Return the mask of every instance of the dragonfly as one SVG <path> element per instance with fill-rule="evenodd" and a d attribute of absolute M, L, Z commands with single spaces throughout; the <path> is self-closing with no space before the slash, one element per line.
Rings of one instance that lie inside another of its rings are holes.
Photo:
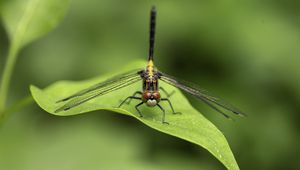
<path fill-rule="evenodd" d="M 180 89 L 185 92 L 195 97 L 203 102 L 213 109 L 227 118 L 231 118 L 223 110 L 229 111 L 237 115 L 244 116 L 246 115 L 235 107 L 216 96 L 212 95 L 207 91 L 203 89 L 192 83 L 187 82 L 176 78 L 160 71 L 155 67 L 154 62 L 154 44 L 155 38 L 156 16 L 157 15 L 156 8 L 153 6 L 150 13 L 150 28 L 149 47 L 149 51 L 148 62 L 146 68 L 132 71 L 116 76 L 103 82 L 101 82 L 90 87 L 82 90 L 72 95 L 57 101 L 57 103 L 64 102 L 66 103 L 55 111 L 56 112 L 66 111 L 84 103 L 95 98 L 128 86 L 133 84 L 139 81 L 142 81 L 142 91 L 137 91 L 133 93 L 133 95 L 129 96 L 122 101 L 119 106 L 120 107 L 125 103 L 129 104 L 133 100 L 137 100 L 141 102 L 134 106 L 140 117 L 143 117 L 143 115 L 139 108 L 144 104 L 149 107 L 153 107 L 157 106 L 162 112 L 162 117 L 161 121 L 164 125 L 169 123 L 165 121 L 165 110 L 160 103 L 165 101 L 169 106 L 173 114 L 181 113 L 175 111 L 173 106 L 169 98 L 173 94 L 167 92 L 164 88 L 159 86 L 159 81 L 162 81 L 168 84 Z M 161 92 L 163 92 L 167 97 L 161 97 Z"/>

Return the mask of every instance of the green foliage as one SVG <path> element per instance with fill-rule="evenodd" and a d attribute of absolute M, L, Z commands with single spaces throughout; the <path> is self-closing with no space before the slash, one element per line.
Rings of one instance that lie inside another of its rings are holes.
<path fill-rule="evenodd" d="M 97 98 L 96 98 L 69 110 L 56 113 L 54 111 L 64 104 L 55 102 L 65 97 L 96 83 L 103 81 L 111 76 L 111 75 L 102 76 L 88 80 L 79 82 L 65 81 L 61 81 L 53 84 L 43 90 L 33 86 L 30 87 L 33 97 L 40 107 L 52 114 L 63 116 L 67 116 L 79 114 L 97 110 L 108 110 L 134 117 L 135 118 L 152 128 L 170 135 L 183 139 L 201 146 L 209 151 L 229 169 L 239 169 L 234 157 L 226 140 L 222 133 L 209 121 L 205 117 L 192 107 L 188 101 L 179 90 L 160 81 L 160 85 L 170 92 L 175 91 L 175 94 L 170 97 L 170 99 L 174 106 L 175 110 L 182 113 L 174 115 L 168 105 L 161 102 L 161 103 L 166 110 L 166 121 L 170 123 L 167 125 L 161 123 L 161 111 L 157 108 L 149 108 L 145 106 L 141 107 L 141 111 L 145 117 L 139 117 L 134 107 L 137 101 L 132 101 L 130 105 L 125 105 L 121 108 L 117 108 L 117 107 L 121 101 L 141 88 L 141 83 L 136 83 L 132 85 Z M 130 65 L 117 73 L 126 72 L 132 69 L 144 67 L 145 62 L 137 62 Z"/>
<path fill-rule="evenodd" d="M 2 15 L 5 27 L 9 35 L 10 41 L 17 46 L 17 50 L 22 47 L 47 33 L 57 26 L 65 14 L 69 4 L 69 0 L 16 0 L 6 1 L 2 8 Z"/>
<path fill-rule="evenodd" d="M 39 38 L 47 33 L 55 27 L 63 17 L 68 7 L 69 1 L 70 0 L 11 0 L 10 1 L 6 1 L 1 4 L 1 13 L 2 19 L 10 41 L 10 47 L 8 53 L 7 62 L 6 62 L 0 87 L 0 114 L 4 109 L 5 105 L 11 77 L 14 65 L 16 61 L 20 49 L 29 43 Z"/>

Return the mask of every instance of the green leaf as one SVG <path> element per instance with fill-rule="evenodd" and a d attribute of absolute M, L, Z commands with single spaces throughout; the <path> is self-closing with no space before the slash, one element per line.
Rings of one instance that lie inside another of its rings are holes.
<path fill-rule="evenodd" d="M 1 13 L 4 25 L 9 35 L 10 40 L 14 43 L 17 43 L 19 48 L 25 45 L 42 36 L 47 33 L 55 27 L 63 17 L 69 5 L 69 0 L 9 0 L 4 2 L 1 8 Z"/>
<path fill-rule="evenodd" d="M 108 110 L 134 117 L 135 118 L 152 128 L 170 135 L 183 139 L 201 146 L 210 152 L 229 169 L 239 169 L 237 164 L 224 135 L 209 121 L 205 117 L 192 107 L 183 94 L 177 89 L 160 81 L 160 84 L 169 92 L 176 91 L 170 98 L 175 110 L 183 114 L 172 114 L 172 111 L 166 103 L 161 102 L 161 104 L 166 110 L 166 120 L 169 124 L 162 124 L 161 119 L 161 111 L 157 108 L 151 108 L 144 106 L 140 107 L 144 117 L 139 117 L 137 112 L 134 107 L 139 101 L 132 101 L 130 105 L 125 105 L 121 108 L 117 108 L 121 101 L 132 94 L 136 91 L 141 90 L 141 82 L 136 83 L 127 87 L 115 91 L 89 101 L 83 104 L 69 110 L 56 113 L 54 111 L 64 104 L 55 102 L 78 91 L 88 87 L 94 84 L 105 80 L 113 75 L 129 71 L 138 68 L 142 68 L 145 66 L 145 62 L 137 62 L 129 65 L 117 73 L 107 75 L 80 82 L 64 81 L 60 81 L 42 90 L 34 86 L 29 87 L 33 96 L 33 97 L 40 107 L 52 114 L 62 116 L 67 116 L 79 114 L 97 110 Z"/>
<path fill-rule="evenodd" d="M 0 3 L 0 14 L 2 19 L 10 41 L 10 45 L 6 62 L 4 69 L 2 78 L 0 86 L 0 117 L 1 117 L 5 108 L 8 93 L 9 89 L 10 80 L 12 76 L 13 69 L 17 59 L 18 54 L 22 47 L 35 40 L 47 33 L 55 27 L 64 16 L 69 4 L 69 0 L 7 0 Z"/>

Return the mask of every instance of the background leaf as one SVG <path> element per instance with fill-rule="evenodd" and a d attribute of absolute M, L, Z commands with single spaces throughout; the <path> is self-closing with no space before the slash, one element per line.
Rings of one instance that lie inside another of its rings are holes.
<path fill-rule="evenodd" d="M 5 28 L 9 35 L 10 40 L 14 43 L 18 43 L 20 48 L 25 45 L 42 36 L 52 30 L 59 22 L 65 14 L 69 4 L 69 0 L 8 0 L 10 1 L 5 1 L 1 10 L 1 13 Z"/>
<path fill-rule="evenodd" d="M 5 108 L 12 74 L 17 58 L 19 52 L 22 47 L 45 34 L 54 28 L 59 22 L 63 17 L 69 4 L 69 0 L 10 0 L 2 2 L 0 7 L 1 13 L 1 17 L 4 23 L 4 26 L 8 34 L 10 44 L 1 82 L 0 87 L 0 117 L 1 117 Z"/>
<path fill-rule="evenodd" d="M 175 90 L 176 93 L 169 99 L 172 101 L 175 110 L 181 112 L 182 114 L 173 115 L 167 104 L 161 103 L 166 110 L 166 121 L 170 123 L 169 125 L 163 124 L 161 122 L 161 111 L 156 108 L 149 108 L 145 106 L 141 107 L 141 111 L 144 115 L 143 119 L 139 117 L 134 107 L 136 101 L 132 101 L 131 105 L 124 106 L 121 108 L 117 108 L 120 102 L 128 96 L 133 94 L 136 91 L 141 89 L 141 83 L 136 83 L 132 85 L 105 95 L 94 99 L 76 107 L 64 112 L 55 113 L 54 111 L 63 103 L 56 103 L 57 100 L 74 93 L 98 82 L 100 82 L 112 76 L 111 74 L 80 82 L 62 81 L 56 83 L 48 87 L 44 91 L 34 86 L 31 86 L 31 91 L 34 98 L 39 105 L 41 107 L 49 113 L 61 116 L 68 116 L 98 110 L 109 110 L 134 117 L 149 126 L 160 131 L 186 140 L 201 146 L 208 150 L 210 152 L 218 159 L 229 169 L 239 169 L 234 157 L 226 140 L 222 133 L 209 121 L 190 105 L 187 99 L 176 89 L 162 82 L 159 83 L 169 92 Z M 138 62 L 130 65 L 120 72 L 124 72 L 145 66 L 145 62 Z"/>

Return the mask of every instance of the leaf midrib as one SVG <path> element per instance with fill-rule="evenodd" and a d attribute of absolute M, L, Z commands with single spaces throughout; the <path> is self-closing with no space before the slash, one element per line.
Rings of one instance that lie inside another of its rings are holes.
<path fill-rule="evenodd" d="M 27 5 L 24 11 L 24 15 L 20 18 L 20 20 L 17 25 L 17 27 L 14 34 L 13 34 L 14 36 L 12 38 L 12 47 L 13 45 L 15 50 L 19 50 L 19 48 L 21 48 L 23 41 L 25 33 L 32 18 L 40 1 L 38 0 L 30 0 L 27 4 Z"/>

